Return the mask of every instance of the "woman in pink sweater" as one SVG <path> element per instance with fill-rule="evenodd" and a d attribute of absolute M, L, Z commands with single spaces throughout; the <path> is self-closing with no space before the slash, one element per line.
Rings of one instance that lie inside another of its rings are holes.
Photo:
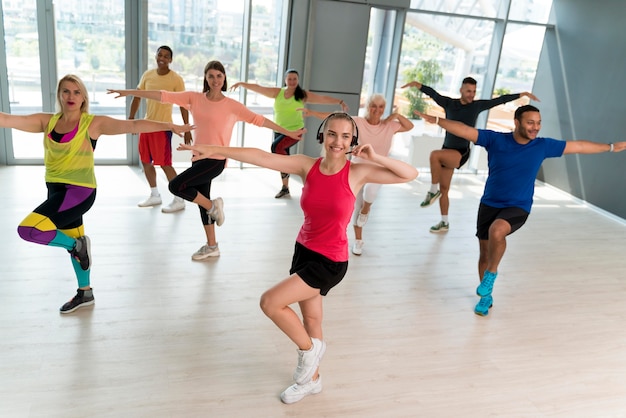
<path fill-rule="evenodd" d="M 279 171 L 300 176 L 304 185 L 300 203 L 304 213 L 304 222 L 297 237 L 289 276 L 262 294 L 260 305 L 263 311 L 297 346 L 299 358 L 294 375 L 295 384 L 288 387 L 281 395 L 281 400 L 286 403 L 296 402 L 308 395 L 319 393 L 322 389 L 322 383 L 318 368 L 326 347 L 322 334 L 322 297 L 342 280 L 347 271 L 348 261 L 348 247 L 347 228 L 353 212 L 356 193 L 367 183 L 388 184 L 412 181 L 418 174 L 415 168 L 405 163 L 376 153 L 370 144 L 358 145 L 358 131 L 354 120 L 347 113 L 333 113 L 325 119 L 320 128 L 318 138 L 323 148 L 323 157 L 315 158 L 304 155 L 285 155 L 273 154 L 254 148 L 241 148 L 180 144 L 178 150 L 187 149 L 193 151 L 192 161 L 200 161 L 221 156 Z M 351 163 L 347 157 L 349 153 L 361 158 L 366 163 Z M 302 321 L 290 305 L 298 302 L 302 315 Z"/>
<path fill-rule="evenodd" d="M 209 61 L 204 70 L 204 87 L 202 93 L 189 91 L 177 92 L 142 90 L 108 90 L 109 93 L 117 93 L 117 97 L 134 96 L 174 104 L 189 110 L 192 115 L 195 128 L 194 145 L 210 145 L 229 146 L 235 123 L 241 121 L 268 128 L 292 138 L 301 139 L 304 130 L 291 131 L 287 130 L 261 115 L 254 113 L 239 102 L 225 96 L 223 92 L 227 90 L 227 79 L 224 66 L 218 61 Z M 221 226 L 224 221 L 223 201 L 220 197 L 211 199 L 211 181 L 224 171 L 227 158 L 218 154 L 209 159 L 193 160 L 191 168 L 181 173 L 170 182 L 169 189 L 175 195 L 199 205 L 200 215 L 205 232 L 207 242 L 192 255 L 192 260 L 198 261 L 219 256 L 220 252 L 216 239 L 214 225 Z"/>

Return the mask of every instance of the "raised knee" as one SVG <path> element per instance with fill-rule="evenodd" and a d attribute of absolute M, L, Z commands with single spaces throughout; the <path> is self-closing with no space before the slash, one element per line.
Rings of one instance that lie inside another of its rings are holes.
<path fill-rule="evenodd" d="M 271 316 L 271 312 L 272 310 L 270 297 L 265 293 L 261 296 L 259 304 L 261 309 L 265 314 L 267 317 Z"/>

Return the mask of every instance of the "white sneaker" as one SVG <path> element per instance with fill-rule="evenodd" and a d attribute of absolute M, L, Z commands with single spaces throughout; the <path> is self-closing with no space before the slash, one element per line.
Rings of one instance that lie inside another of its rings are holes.
<path fill-rule="evenodd" d="M 352 251 L 353 254 L 361 256 L 360 255 L 362 254 L 362 250 L 364 245 L 364 241 L 362 240 L 356 240 L 353 246 Z"/>
<path fill-rule="evenodd" d="M 193 254 L 191 258 L 195 261 L 199 261 L 207 259 L 211 257 L 216 257 L 220 256 L 219 245 L 217 243 L 213 248 L 207 244 L 205 244 L 197 251 Z"/>
<path fill-rule="evenodd" d="M 356 223 L 355 225 L 358 227 L 363 227 L 366 223 L 367 222 L 369 213 L 365 214 L 361 213 L 360 212 L 357 218 Z"/>
<path fill-rule="evenodd" d="M 178 197 L 176 197 L 170 204 L 165 207 L 164 207 L 160 210 L 164 213 L 172 213 L 180 211 L 185 209 L 185 203 L 183 199 Z"/>
<path fill-rule="evenodd" d="M 224 203 L 223 202 L 223 198 L 219 197 L 211 201 L 213 205 L 211 211 L 208 215 L 214 220 L 217 226 L 221 226 L 225 219 L 223 208 Z"/>
<path fill-rule="evenodd" d="M 297 350 L 299 358 L 298 359 L 298 364 L 293 377 L 295 382 L 299 385 L 303 385 L 309 382 L 317 369 L 320 361 L 325 351 L 326 347 L 326 343 L 316 338 L 312 338 L 312 348 L 306 351 L 301 350 Z"/>
<path fill-rule="evenodd" d="M 322 383 L 321 376 L 318 376 L 318 379 L 314 381 L 312 380 L 307 383 L 302 385 L 294 384 L 281 393 L 280 398 L 285 404 L 289 404 L 297 402 L 309 395 L 317 394 L 322 391 Z"/>
<path fill-rule="evenodd" d="M 150 197 L 143 201 L 139 203 L 138 204 L 139 207 L 148 207 L 160 205 L 162 204 L 162 200 L 160 196 L 153 196 L 151 195 Z"/>

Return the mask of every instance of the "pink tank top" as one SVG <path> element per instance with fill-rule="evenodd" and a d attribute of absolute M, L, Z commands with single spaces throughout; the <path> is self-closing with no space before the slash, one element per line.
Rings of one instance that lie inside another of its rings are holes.
<path fill-rule="evenodd" d="M 313 165 L 306 177 L 300 202 L 301 207 L 304 213 L 304 222 L 297 237 L 297 241 L 309 249 L 321 254 L 334 261 L 341 262 L 348 260 L 348 246 L 347 229 L 354 209 L 355 197 L 350 188 L 348 179 L 351 162 L 347 161 L 344 167 L 337 173 L 333 175 L 325 175 L 320 172 L 321 157 Z"/>

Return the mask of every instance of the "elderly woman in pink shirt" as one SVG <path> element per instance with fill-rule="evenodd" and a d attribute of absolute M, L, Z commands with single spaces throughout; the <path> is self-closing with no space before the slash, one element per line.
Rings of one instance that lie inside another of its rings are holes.
<path fill-rule="evenodd" d="M 209 61 L 204 70 L 204 87 L 202 93 L 189 91 L 179 92 L 141 90 L 108 90 L 109 93 L 117 93 L 118 97 L 133 96 L 175 104 L 190 111 L 195 125 L 194 145 L 213 145 L 228 146 L 235 123 L 241 121 L 268 128 L 292 138 L 301 138 L 303 130 L 291 131 L 285 129 L 261 115 L 255 113 L 239 102 L 225 96 L 223 92 L 227 90 L 227 79 L 224 66 L 218 61 Z M 204 227 L 207 241 L 201 248 L 192 255 L 192 260 L 200 261 L 219 256 L 220 252 L 215 235 L 215 224 L 221 226 L 224 221 L 223 202 L 222 198 L 211 199 L 211 181 L 223 172 L 226 162 L 226 157 L 216 155 L 211 158 L 193 161 L 191 167 L 174 178 L 169 185 L 170 191 L 175 195 L 199 205 L 201 219 Z"/>

